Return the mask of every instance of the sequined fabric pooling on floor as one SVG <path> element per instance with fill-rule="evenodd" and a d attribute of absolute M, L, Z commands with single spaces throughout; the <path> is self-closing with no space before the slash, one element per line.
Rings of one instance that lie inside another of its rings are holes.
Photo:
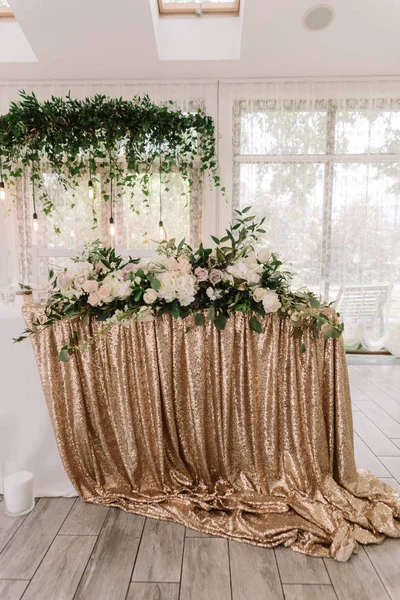
<path fill-rule="evenodd" d="M 176 522 L 197 530 L 268 547 L 284 544 L 307 554 L 346 560 L 362 544 L 383 542 L 384 535 L 400 537 L 400 500 L 393 489 L 366 472 L 357 472 L 354 460 L 351 404 L 343 340 L 311 341 L 305 354 L 301 355 L 298 342 L 290 336 L 291 324 L 275 315 L 266 317 L 262 334 L 252 332 L 247 315 L 237 313 L 228 320 L 226 330 L 218 332 L 210 322 L 184 333 L 193 320 L 175 320 L 166 314 L 153 322 L 114 327 L 85 354 L 76 354 L 67 365 L 58 360 L 59 349 L 68 341 L 73 326 L 82 340 L 100 326 L 97 322 L 73 324 L 67 319 L 31 337 L 61 457 L 73 485 L 84 500 Z M 25 305 L 23 311 L 28 327 L 41 313 L 43 308 Z"/>

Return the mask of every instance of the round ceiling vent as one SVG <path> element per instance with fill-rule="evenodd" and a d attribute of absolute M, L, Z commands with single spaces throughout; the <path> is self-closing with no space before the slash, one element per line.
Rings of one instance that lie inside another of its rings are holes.
<path fill-rule="evenodd" d="M 326 5 L 317 5 L 310 8 L 305 14 L 303 18 L 303 23 L 306 29 L 310 31 L 319 31 L 324 29 L 329 26 L 333 19 L 334 15 L 334 11 L 330 6 Z"/>

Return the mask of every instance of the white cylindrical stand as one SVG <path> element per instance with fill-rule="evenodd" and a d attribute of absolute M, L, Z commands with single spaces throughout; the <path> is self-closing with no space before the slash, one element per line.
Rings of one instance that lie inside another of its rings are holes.
<path fill-rule="evenodd" d="M 4 488 L 5 515 L 15 517 L 24 515 L 28 513 L 34 508 L 35 504 L 33 492 L 33 474 L 28 471 L 19 471 L 8 474 L 4 471 L 4 478 L 3 482 Z"/>

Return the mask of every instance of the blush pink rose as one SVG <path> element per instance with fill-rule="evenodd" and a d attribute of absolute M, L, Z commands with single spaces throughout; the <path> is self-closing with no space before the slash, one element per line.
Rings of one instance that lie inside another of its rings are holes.
<path fill-rule="evenodd" d="M 98 293 L 100 299 L 103 299 L 111 295 L 111 289 L 110 287 L 106 285 L 103 285 L 99 288 Z"/>
<path fill-rule="evenodd" d="M 137 264 L 129 263 L 123 267 L 121 271 L 122 276 L 125 281 L 130 279 L 130 273 L 132 272 L 136 272 L 136 271 L 138 268 Z"/>
<path fill-rule="evenodd" d="M 94 280 L 87 280 L 82 284 L 82 288 L 85 292 L 91 294 L 89 293 L 95 292 L 98 290 L 99 286 L 98 282 Z"/>
<path fill-rule="evenodd" d="M 209 281 L 214 285 L 220 282 L 223 278 L 223 274 L 221 270 L 217 269 L 212 269 L 210 272 L 209 277 Z"/>
<path fill-rule="evenodd" d="M 170 257 L 166 262 L 167 269 L 171 271 L 176 271 L 180 270 L 180 266 L 178 261 L 173 257 Z"/>
<path fill-rule="evenodd" d="M 83 283 L 86 281 L 86 275 L 83 273 L 79 273 L 81 274 L 77 274 L 74 279 L 74 284 L 77 289 L 81 288 Z"/>
<path fill-rule="evenodd" d="M 207 268 L 197 267 L 194 272 L 199 282 L 206 281 L 208 280 L 209 273 Z"/>
<path fill-rule="evenodd" d="M 99 294 L 97 292 L 94 292 L 90 293 L 88 298 L 88 302 L 91 306 L 95 306 L 99 304 L 100 300 Z"/>
<path fill-rule="evenodd" d="M 179 266 L 179 270 L 181 273 L 185 273 L 187 274 L 191 273 L 192 269 L 191 263 L 190 263 L 188 259 L 184 258 L 179 258 L 178 260 Z"/>
<path fill-rule="evenodd" d="M 60 273 L 57 277 L 57 286 L 61 289 L 63 289 L 69 287 L 71 283 L 71 279 L 68 275 L 64 273 Z"/>

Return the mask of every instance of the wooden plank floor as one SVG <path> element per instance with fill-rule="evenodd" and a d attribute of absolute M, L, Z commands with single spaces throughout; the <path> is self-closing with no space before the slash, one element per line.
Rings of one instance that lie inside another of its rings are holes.
<path fill-rule="evenodd" d="M 305 556 L 280 546 L 272 551 L 199 533 L 182 526 L 126 513 L 117 509 L 85 504 L 78 499 L 42 498 L 37 503 L 33 512 L 25 518 L 11 519 L 3 515 L 3 501 L 0 505 L 0 600 L 167 600 L 400 600 L 400 540 L 387 540 L 383 545 L 360 548 L 360 553 L 345 564 Z M 400 492 L 400 369 L 395 367 L 353 367 L 349 367 L 353 402 L 356 458 L 358 466 L 368 469 Z"/>

